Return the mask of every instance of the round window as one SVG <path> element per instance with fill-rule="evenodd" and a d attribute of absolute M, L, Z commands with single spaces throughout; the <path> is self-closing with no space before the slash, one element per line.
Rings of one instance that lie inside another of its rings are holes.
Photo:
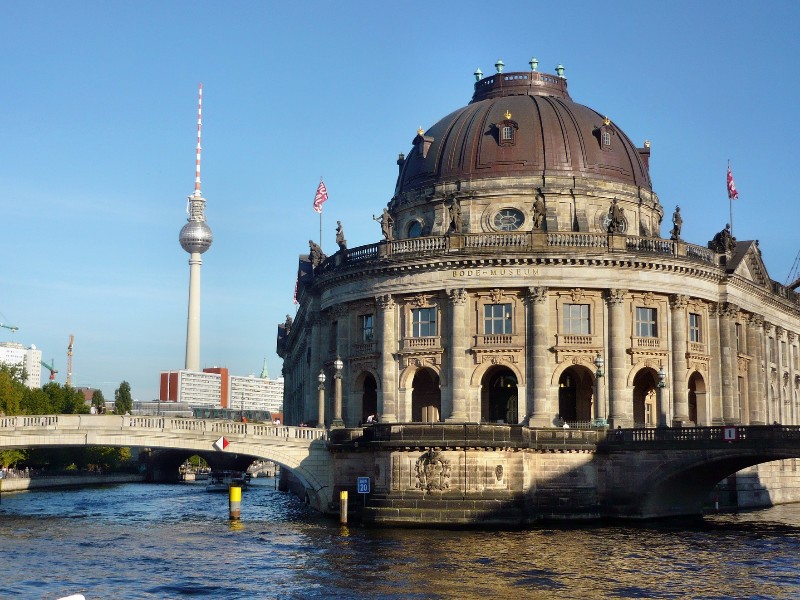
<path fill-rule="evenodd" d="M 493 225 L 496 229 L 504 231 L 513 231 L 519 229 L 524 222 L 525 218 L 523 213 L 519 210 L 512 208 L 504 208 L 497 212 L 492 219 Z"/>
<path fill-rule="evenodd" d="M 422 237 L 422 224 L 418 221 L 412 221 L 408 228 L 408 238 Z"/>

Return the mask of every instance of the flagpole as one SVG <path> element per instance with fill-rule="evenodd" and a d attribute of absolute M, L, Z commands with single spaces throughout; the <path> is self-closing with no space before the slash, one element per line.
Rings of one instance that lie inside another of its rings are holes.
<path fill-rule="evenodd" d="M 733 199 L 729 191 L 729 206 L 730 220 L 730 224 L 731 236 L 733 236 L 733 212 L 732 208 L 733 204 Z M 730 173 L 731 172 L 730 167 L 730 160 L 728 160 L 728 173 Z"/>
<path fill-rule="evenodd" d="M 319 240 L 320 249 L 322 246 L 322 205 L 320 205 L 320 210 L 319 214 L 320 224 Z M 322 176 L 320 176 L 320 182 L 324 181 L 323 180 Z"/>

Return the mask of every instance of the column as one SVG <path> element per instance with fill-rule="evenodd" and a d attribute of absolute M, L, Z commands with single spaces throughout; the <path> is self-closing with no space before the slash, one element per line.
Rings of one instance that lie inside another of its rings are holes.
<path fill-rule="evenodd" d="M 449 289 L 450 311 L 450 338 L 449 342 L 450 356 L 450 382 L 452 413 L 445 420 L 449 422 L 459 421 L 463 422 L 467 420 L 468 416 L 467 406 L 469 389 L 469 384 L 467 380 L 468 316 L 468 294 L 465 288 Z"/>
<path fill-rule="evenodd" d="M 318 402 L 317 427 L 325 429 L 325 400 L 324 396 L 325 384 L 325 377 L 323 372 L 318 377 Z"/>
<path fill-rule="evenodd" d="M 709 395 L 708 403 L 711 411 L 710 418 L 711 425 L 723 425 L 722 412 L 722 377 L 721 360 L 716 357 L 721 357 L 720 350 L 720 317 L 722 306 L 720 303 L 711 303 L 709 309 L 709 319 L 708 352 L 712 359 L 709 364 L 710 378 L 707 388 L 707 392 Z"/>
<path fill-rule="evenodd" d="M 632 402 L 626 389 L 626 366 L 627 358 L 626 349 L 625 296 L 628 290 L 620 289 L 609 289 L 606 298 L 608 309 L 609 332 L 608 367 L 609 404 L 610 408 L 609 421 L 612 428 L 619 426 L 628 427 L 633 425 Z"/>
<path fill-rule="evenodd" d="M 796 351 L 793 346 L 798 336 L 793 332 L 787 332 L 787 340 L 788 344 L 787 349 L 787 366 L 789 373 L 789 384 L 787 390 L 790 396 L 789 400 L 791 411 L 791 417 L 790 424 L 794 425 L 798 424 L 798 407 L 795 400 L 795 380 L 797 376 L 794 359 Z"/>
<path fill-rule="evenodd" d="M 789 420 L 786 412 L 788 401 L 785 394 L 786 384 L 784 380 L 785 369 L 785 358 L 782 351 L 782 340 L 785 330 L 780 326 L 775 326 L 775 343 L 774 347 L 777 372 L 776 395 L 776 401 L 778 405 L 778 422 L 783 425 L 789 424 Z"/>
<path fill-rule="evenodd" d="M 736 378 L 737 374 L 734 366 L 737 352 L 736 351 L 735 326 L 733 319 L 738 307 L 727 302 L 720 312 L 719 328 L 720 336 L 719 342 L 720 346 L 720 355 L 722 386 L 722 416 L 724 424 L 733 424 L 738 422 L 738 416 L 735 411 L 736 407 L 734 401 L 737 384 Z"/>
<path fill-rule="evenodd" d="M 377 309 L 377 330 L 380 337 L 380 346 L 381 350 L 380 365 L 381 380 L 380 384 L 381 392 L 379 400 L 379 411 L 381 415 L 380 422 L 396 422 L 398 413 L 396 403 L 396 379 L 395 372 L 396 368 L 394 354 L 396 346 L 395 303 L 390 293 L 375 297 Z"/>
<path fill-rule="evenodd" d="M 687 365 L 686 361 L 687 345 L 687 335 L 686 308 L 688 300 L 687 295 L 676 294 L 670 296 L 671 319 L 672 373 L 673 423 L 682 424 L 689 421 L 688 385 L 686 379 Z M 662 388 L 659 393 L 663 402 L 667 394 Z"/>
<path fill-rule="evenodd" d="M 304 422 L 312 420 L 316 418 L 316 410 L 312 400 L 314 384 L 316 381 L 316 376 L 321 370 L 323 361 L 321 355 L 320 344 L 322 320 L 319 312 L 315 311 L 309 320 L 311 329 L 310 342 L 311 353 L 310 362 L 308 366 L 308 373 L 313 375 L 307 383 L 308 387 L 303 403 L 304 405 L 300 419 Z M 308 397 L 308 403 L 304 400 Z"/>
<path fill-rule="evenodd" d="M 750 425 L 761 425 L 765 424 L 765 419 L 763 409 L 762 411 L 763 399 L 759 392 L 759 381 L 762 362 L 759 331 L 759 316 L 754 314 L 749 316 L 747 323 L 747 332 L 748 350 L 751 355 L 747 376 L 747 380 L 749 401 L 749 412 L 748 419 Z"/>
<path fill-rule="evenodd" d="M 779 419 L 776 410 L 774 394 L 772 394 L 774 373 L 773 366 L 775 359 L 775 354 L 774 345 L 771 341 L 770 337 L 774 330 L 774 324 L 764 321 L 763 333 L 764 365 L 765 371 L 762 376 L 762 380 L 764 388 L 764 395 L 766 407 L 766 420 L 769 425 Z"/>
<path fill-rule="evenodd" d="M 551 425 L 552 419 L 549 408 L 548 391 L 547 360 L 549 356 L 547 345 L 548 317 L 548 287 L 529 287 L 527 297 L 527 302 L 530 309 L 529 315 L 530 331 L 527 344 L 527 361 L 533 384 L 528 385 L 529 393 L 526 410 L 529 417 L 529 426 L 538 427 L 545 427 Z"/>
<path fill-rule="evenodd" d="M 337 324 L 336 333 L 336 356 L 344 363 L 338 378 L 334 376 L 334 404 L 339 403 L 340 407 L 334 407 L 334 419 L 338 418 L 351 425 L 355 425 L 362 416 L 355 413 L 353 404 L 350 400 L 345 407 L 343 403 L 342 388 L 344 378 L 349 380 L 350 333 L 350 310 L 348 304 L 341 304 L 334 307 L 333 314 Z M 338 385 L 339 391 L 337 396 L 336 387 Z"/>

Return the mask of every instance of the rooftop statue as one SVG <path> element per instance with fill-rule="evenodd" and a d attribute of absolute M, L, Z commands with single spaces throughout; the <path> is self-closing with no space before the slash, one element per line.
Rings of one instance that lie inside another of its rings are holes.
<path fill-rule="evenodd" d="M 448 233 L 461 233 L 461 224 L 462 216 L 460 204 L 457 198 L 453 198 L 452 202 L 448 210 L 449 222 L 448 229 Z"/>
<path fill-rule="evenodd" d="M 618 201 L 615 197 L 609 209 L 608 233 L 624 233 L 625 229 L 624 209 L 618 205 Z"/>
<path fill-rule="evenodd" d="M 734 251 L 736 246 L 736 238 L 732 236 L 730 224 L 726 224 L 725 228 L 714 236 L 713 240 L 709 244 L 709 248 L 714 251 L 720 253 L 729 253 Z"/>
<path fill-rule="evenodd" d="M 542 229 L 543 222 L 545 215 L 545 205 L 543 196 L 540 189 L 538 188 L 533 205 L 533 227 L 536 229 Z"/>
<path fill-rule="evenodd" d="M 343 229 L 340 221 L 337 221 L 336 236 L 336 242 L 340 250 L 347 250 L 347 242 L 344 236 Z"/>
<path fill-rule="evenodd" d="M 325 260 L 326 256 L 323 252 L 320 246 L 311 240 L 309 240 L 309 249 L 310 247 L 309 257 L 312 267 L 317 267 L 321 262 Z"/>
<path fill-rule="evenodd" d="M 384 208 L 381 216 L 376 218 L 373 214 L 373 219 L 381 224 L 381 230 L 385 240 L 388 241 L 393 241 L 393 231 L 394 221 L 387 208 Z"/>
<path fill-rule="evenodd" d="M 671 231 L 671 239 L 676 241 L 682 239 L 680 238 L 683 220 L 680 211 L 680 207 L 676 206 L 675 212 L 674 212 L 672 217 L 673 227 Z"/>

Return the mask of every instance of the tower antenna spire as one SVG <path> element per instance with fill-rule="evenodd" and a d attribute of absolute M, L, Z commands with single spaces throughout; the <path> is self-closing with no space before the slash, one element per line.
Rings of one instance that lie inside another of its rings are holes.
<path fill-rule="evenodd" d="M 202 114 L 202 83 L 200 81 L 198 95 L 198 108 L 197 131 L 196 162 L 196 172 L 194 196 L 201 196 L 201 150 Z"/>

